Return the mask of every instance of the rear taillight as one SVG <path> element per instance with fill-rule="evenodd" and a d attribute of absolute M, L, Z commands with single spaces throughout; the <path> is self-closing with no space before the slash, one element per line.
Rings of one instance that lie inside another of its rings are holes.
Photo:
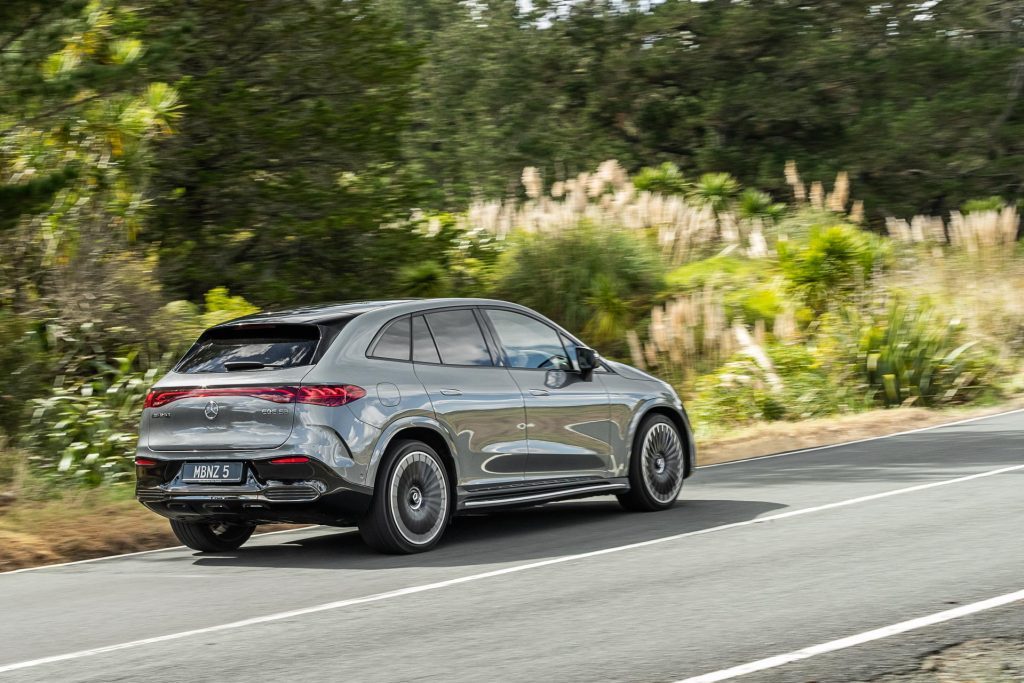
<path fill-rule="evenodd" d="M 326 406 L 341 406 L 364 397 L 367 393 L 363 388 L 352 385 L 314 385 L 298 387 L 297 402 L 307 404 Z"/>
<path fill-rule="evenodd" d="M 149 392 L 144 403 L 144 408 L 158 408 L 175 401 L 187 398 L 239 397 L 255 398 L 278 403 L 299 403 L 326 406 L 337 406 L 344 405 L 365 396 L 366 392 L 360 387 L 352 385 L 315 385 L 297 387 L 293 386 L 271 387 L 224 387 L 157 389 Z"/>
<path fill-rule="evenodd" d="M 271 459 L 268 463 L 278 465 L 293 464 L 303 464 L 308 463 L 310 459 L 305 456 L 288 456 Z"/>
<path fill-rule="evenodd" d="M 158 461 L 148 458 L 138 457 L 134 460 L 136 465 L 142 467 L 152 467 L 157 465 Z"/>

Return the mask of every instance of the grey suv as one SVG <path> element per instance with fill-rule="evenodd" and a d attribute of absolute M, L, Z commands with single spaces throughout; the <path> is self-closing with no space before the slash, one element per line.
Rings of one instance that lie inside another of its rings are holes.
<path fill-rule="evenodd" d="M 437 544 L 453 514 L 613 493 L 627 509 L 652 511 L 671 507 L 694 466 L 694 446 L 688 418 L 671 386 L 629 366 L 605 360 L 555 323 L 520 305 L 480 298 L 365 302 L 302 308 L 252 315 L 209 329 L 146 397 L 136 461 L 137 499 L 168 519 L 181 542 L 199 551 L 229 551 L 242 546 L 258 523 L 281 522 L 358 525 L 366 542 L 379 551 L 417 553 Z"/>

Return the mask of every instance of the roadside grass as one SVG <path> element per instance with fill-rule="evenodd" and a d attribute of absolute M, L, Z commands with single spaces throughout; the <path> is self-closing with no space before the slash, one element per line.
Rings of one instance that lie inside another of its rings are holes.
<path fill-rule="evenodd" d="M 145 509 L 133 499 L 131 486 L 114 486 L 53 492 L 45 499 L 41 497 L 38 484 L 22 478 L 17 489 L 6 489 L 7 484 L 0 484 L 0 495 L 7 504 L 0 507 L 0 571 L 104 556 L 178 544 L 166 521 Z"/>
<path fill-rule="evenodd" d="M 131 485 L 111 485 L 94 488 L 54 489 L 33 478 L 24 466 L 24 453 L 0 447 L 0 571 L 80 560 L 178 545 L 166 520 L 147 510 L 134 500 Z M 1024 396 L 1010 401 L 984 406 L 959 407 L 939 410 L 919 408 L 882 409 L 847 415 L 788 422 L 764 422 L 744 428 L 701 435 L 698 428 L 698 465 L 708 465 L 880 436 L 1024 408 Z"/>

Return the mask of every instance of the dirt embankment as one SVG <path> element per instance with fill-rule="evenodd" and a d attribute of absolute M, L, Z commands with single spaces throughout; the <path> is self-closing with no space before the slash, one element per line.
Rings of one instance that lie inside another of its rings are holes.
<path fill-rule="evenodd" d="M 872 679 L 870 683 L 958 683 L 962 682 L 995 683 L 1019 683 L 1024 680 L 1024 639 L 1014 638 L 975 639 L 950 647 L 924 658 L 918 669 L 897 673 L 888 674 Z"/>
<path fill-rule="evenodd" d="M 0 491 L 0 571 L 85 559 L 178 545 L 165 520 L 146 510 L 130 498 L 130 490 L 113 494 L 107 491 L 87 491 L 67 495 L 60 500 L 43 504 L 19 501 L 14 495 Z M 724 437 L 698 443 L 699 465 L 707 465 L 793 450 L 863 439 L 1003 412 L 1024 406 L 1024 399 L 1008 404 L 984 408 L 949 411 L 932 411 L 914 408 L 871 412 L 848 416 L 792 422 L 766 423 Z"/>

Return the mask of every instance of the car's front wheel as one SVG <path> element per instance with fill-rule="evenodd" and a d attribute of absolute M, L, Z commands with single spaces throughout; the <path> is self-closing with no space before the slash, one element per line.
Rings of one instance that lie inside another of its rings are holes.
<path fill-rule="evenodd" d="M 378 551 L 396 554 L 409 554 L 429 550 L 437 544 L 450 520 L 453 504 L 447 472 L 439 455 L 427 443 L 411 440 L 404 440 L 390 446 L 379 470 L 371 509 L 359 524 L 361 534 L 366 543 Z"/>
<path fill-rule="evenodd" d="M 645 419 L 638 431 L 635 439 L 629 467 L 630 491 L 617 497 L 625 509 L 639 511 L 655 511 L 669 508 L 675 503 L 683 483 L 685 471 L 685 458 L 682 438 L 675 424 L 665 416 L 655 415 Z"/>
<path fill-rule="evenodd" d="M 255 526 L 248 524 L 237 524 L 217 522 L 196 522 L 171 519 L 170 524 L 175 535 L 184 545 L 195 550 L 203 552 L 224 552 L 236 550 L 244 544 L 253 533 Z"/>

